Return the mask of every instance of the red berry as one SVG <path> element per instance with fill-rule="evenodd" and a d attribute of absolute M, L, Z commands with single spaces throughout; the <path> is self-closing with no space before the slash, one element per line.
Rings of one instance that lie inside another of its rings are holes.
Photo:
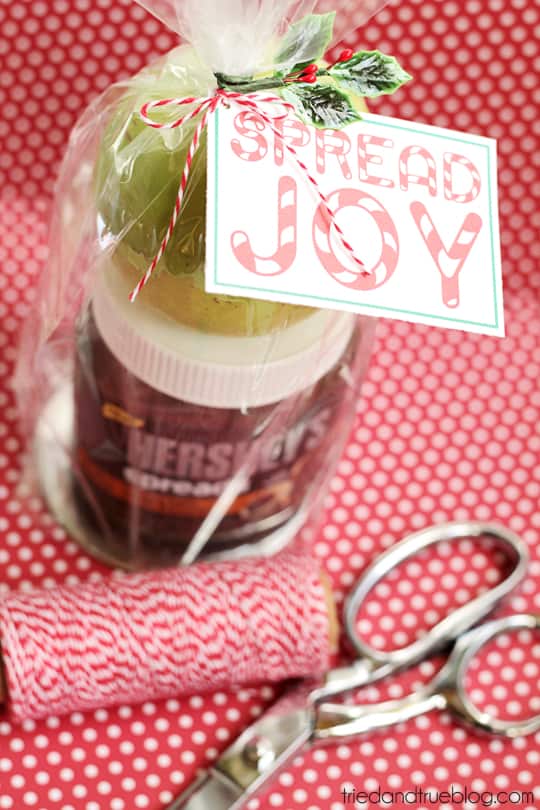
<path fill-rule="evenodd" d="M 312 84 L 317 82 L 317 75 L 315 74 L 309 74 L 301 77 L 300 80 L 301 82 L 308 83 Z"/>
<path fill-rule="evenodd" d="M 319 66 L 314 63 L 313 63 L 304 68 L 303 73 L 304 74 L 317 74 L 319 70 Z"/>
<path fill-rule="evenodd" d="M 341 52 L 341 53 L 338 59 L 338 62 L 344 62 L 350 60 L 354 55 L 354 51 L 351 49 L 346 49 Z"/>

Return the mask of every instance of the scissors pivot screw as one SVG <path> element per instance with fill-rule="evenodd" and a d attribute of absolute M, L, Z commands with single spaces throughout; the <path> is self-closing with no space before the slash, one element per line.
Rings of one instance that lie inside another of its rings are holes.
<path fill-rule="evenodd" d="M 256 766 L 261 772 L 274 762 L 276 755 L 272 744 L 270 740 L 264 737 L 255 737 L 247 743 L 244 749 L 243 754 L 244 759 L 250 764 Z"/>

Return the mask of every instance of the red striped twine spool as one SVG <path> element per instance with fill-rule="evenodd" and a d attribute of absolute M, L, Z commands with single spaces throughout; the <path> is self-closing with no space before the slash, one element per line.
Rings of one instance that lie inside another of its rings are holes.
<path fill-rule="evenodd" d="M 320 674 L 329 667 L 335 629 L 332 602 L 317 563 L 304 554 L 289 551 L 270 559 L 198 564 L 187 568 L 128 575 L 105 582 L 11 595 L 0 604 L 0 630 L 9 706 L 13 719 L 20 721 L 126 703 L 134 703 L 228 688 L 232 685 L 267 682 Z"/>

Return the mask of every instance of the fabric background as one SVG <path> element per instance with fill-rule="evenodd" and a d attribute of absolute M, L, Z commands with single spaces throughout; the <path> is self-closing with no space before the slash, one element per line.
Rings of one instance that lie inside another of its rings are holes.
<path fill-rule="evenodd" d="M 349 0 L 339 22 L 347 45 L 380 49 L 395 54 L 416 80 L 393 97 L 373 104 L 373 111 L 492 136 L 499 140 L 500 205 L 508 337 L 497 339 L 394 322 L 381 322 L 356 426 L 327 498 L 324 526 L 313 543 L 341 598 L 368 562 L 381 550 L 408 532 L 438 521 L 467 518 L 501 521 L 523 536 L 531 550 L 530 574 L 522 589 L 501 611 L 540 611 L 540 271 L 539 267 L 540 125 L 538 86 L 540 13 L 539 0 L 393 0 L 368 26 L 358 31 L 358 0 Z M 139 70 L 147 60 L 175 45 L 174 37 L 130 0 L 0 0 L 0 592 L 106 576 L 106 568 L 89 558 L 48 516 L 39 497 L 17 498 L 21 446 L 10 383 L 19 329 L 35 296 L 35 281 L 47 260 L 46 232 L 55 175 L 70 129 L 83 107 L 112 81 Z M 58 718 L 17 727 L 0 717 L 0 809 L 125 810 L 163 807 L 277 695 L 274 689 L 259 688 Z M 486 791 L 536 790 L 536 800 L 518 805 L 531 810 L 540 805 L 540 735 L 514 741 L 475 736 L 446 713 L 413 720 L 388 732 L 300 756 L 250 808 L 254 810 L 339 810 L 342 787 L 366 790 L 459 789 Z M 496 560 L 464 541 L 457 553 L 445 550 L 410 564 L 380 587 L 361 620 L 361 630 L 375 644 L 399 643 L 497 578 Z M 475 699 L 509 717 L 540 711 L 540 645 L 524 637 L 522 644 L 499 640 L 471 674 Z M 430 677 L 441 662 L 434 660 L 366 692 L 364 699 L 401 695 Z M 452 806 L 421 801 L 419 808 Z"/>

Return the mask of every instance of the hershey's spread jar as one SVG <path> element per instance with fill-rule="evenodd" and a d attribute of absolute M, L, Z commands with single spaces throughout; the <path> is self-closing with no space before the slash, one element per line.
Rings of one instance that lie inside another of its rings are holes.
<path fill-rule="evenodd" d="M 100 273 L 91 302 L 79 327 L 75 392 L 75 496 L 84 520 L 92 526 L 94 550 L 119 564 L 137 568 L 177 563 L 210 513 L 218 514 L 217 524 L 204 550 L 211 553 L 254 547 L 260 540 L 284 544 L 303 522 L 310 494 L 339 447 L 340 421 L 350 409 L 350 372 L 359 346 L 360 328 L 353 314 L 309 310 L 306 317 L 277 332 L 251 337 L 205 333 L 175 321 L 141 299 L 129 304 L 130 281 L 111 264 Z M 221 501 L 228 486 L 235 486 L 234 495 L 219 513 Z"/>

